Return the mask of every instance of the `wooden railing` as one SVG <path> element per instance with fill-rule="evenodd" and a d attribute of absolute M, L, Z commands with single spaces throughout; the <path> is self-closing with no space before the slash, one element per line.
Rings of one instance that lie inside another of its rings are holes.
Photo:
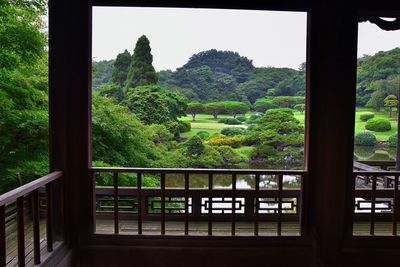
<path fill-rule="evenodd" d="M 397 228 L 400 217 L 399 188 L 399 180 L 400 172 L 388 171 L 354 171 L 354 179 L 356 180 L 354 212 L 354 223 L 353 225 L 359 222 L 369 222 L 369 228 L 368 235 L 376 235 L 376 226 L 379 222 L 384 225 L 386 229 L 380 229 L 384 232 L 389 233 L 394 236 L 398 236 Z M 361 189 L 357 183 L 358 180 L 366 181 Z M 392 183 L 385 183 L 389 178 Z M 391 231 L 387 232 L 389 227 Z M 378 234 L 382 235 L 382 231 Z"/>
<path fill-rule="evenodd" d="M 56 171 L 6 193 L 0 196 L 0 266 L 6 266 L 7 262 L 6 243 L 6 239 L 7 235 L 6 230 L 6 205 L 16 202 L 17 231 L 18 255 L 18 266 L 25 266 L 25 233 L 24 210 L 24 200 L 30 195 L 32 199 L 32 206 L 31 204 L 32 214 L 33 236 L 33 244 L 34 264 L 41 264 L 40 237 L 39 221 L 40 219 L 39 196 L 39 191 L 41 187 L 46 187 L 46 227 L 47 249 L 50 253 L 53 249 L 53 243 L 52 202 L 51 198 L 52 192 L 52 184 L 62 176 L 62 172 Z"/>
<path fill-rule="evenodd" d="M 148 220 L 161 221 L 160 235 L 166 235 L 166 221 L 184 221 L 183 233 L 188 236 L 189 230 L 189 222 L 207 222 L 207 235 L 213 235 L 213 222 L 229 222 L 232 236 L 236 235 L 236 222 L 247 222 L 254 225 L 254 230 L 251 234 L 255 236 L 259 235 L 259 223 L 267 221 L 277 222 L 276 235 L 282 235 L 282 222 L 289 221 L 297 221 L 300 225 L 300 216 L 302 208 L 301 189 L 284 188 L 284 176 L 288 175 L 298 177 L 301 185 L 307 172 L 290 170 L 250 170 L 238 169 L 232 170 L 210 169 L 166 169 L 144 168 L 99 168 L 95 167 L 91 168 L 93 175 L 104 173 L 113 174 L 113 186 L 95 186 L 95 197 L 96 218 L 112 218 L 114 226 L 114 233 L 119 234 L 119 219 L 137 220 L 137 234 L 143 234 L 143 221 Z M 166 188 L 166 174 L 178 174 L 183 176 L 184 182 L 182 188 Z M 193 174 L 202 174 L 208 176 L 208 183 L 206 188 L 190 188 L 189 183 Z M 150 173 L 159 175 L 160 188 L 143 188 L 143 175 Z M 122 173 L 130 173 L 136 176 L 137 187 L 120 187 L 119 182 Z M 231 185 L 229 189 L 220 189 L 213 186 L 215 175 L 225 175 L 231 179 Z M 238 189 L 236 184 L 239 175 L 250 175 L 254 182 L 254 188 Z M 260 188 L 260 178 L 265 175 L 274 177 L 277 185 L 273 188 Z"/>

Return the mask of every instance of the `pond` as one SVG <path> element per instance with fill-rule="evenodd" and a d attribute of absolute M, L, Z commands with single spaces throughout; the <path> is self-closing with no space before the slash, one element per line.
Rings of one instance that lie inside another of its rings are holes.
<path fill-rule="evenodd" d="M 396 148 L 388 147 L 375 147 L 359 146 L 355 145 L 354 147 L 354 151 L 355 159 L 358 160 L 395 160 L 396 156 Z"/>

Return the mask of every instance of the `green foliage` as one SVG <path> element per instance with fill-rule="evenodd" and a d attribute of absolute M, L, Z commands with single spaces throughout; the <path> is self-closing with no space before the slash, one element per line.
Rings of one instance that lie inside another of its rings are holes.
<path fill-rule="evenodd" d="M 112 72 L 114 63 L 114 60 L 104 60 L 100 61 L 92 61 L 92 88 L 93 90 L 97 90 L 100 86 L 104 85 L 110 82 L 112 76 Z"/>
<path fill-rule="evenodd" d="M 204 105 L 202 103 L 196 102 L 192 102 L 188 104 L 186 112 L 192 115 L 192 120 L 195 121 L 195 118 L 197 114 L 203 112 L 205 109 Z"/>
<path fill-rule="evenodd" d="M 238 125 L 243 124 L 240 121 L 235 118 L 222 118 L 224 119 L 220 119 L 219 118 L 218 123 L 222 123 L 230 125 Z"/>
<path fill-rule="evenodd" d="M 196 135 L 189 139 L 185 144 L 187 148 L 187 155 L 193 158 L 198 157 L 204 152 L 205 147 L 202 140 L 199 136 Z"/>
<path fill-rule="evenodd" d="M 376 150 L 374 154 L 370 159 L 371 160 L 390 160 L 390 157 L 388 152 L 383 150 Z"/>
<path fill-rule="evenodd" d="M 396 133 L 392 135 L 388 138 L 388 140 L 389 146 L 392 147 L 397 147 L 397 143 L 398 139 L 397 133 Z"/>
<path fill-rule="evenodd" d="M 153 58 L 151 54 L 150 42 L 144 34 L 138 40 L 135 47 L 133 55 L 131 64 L 128 71 L 126 83 L 125 84 L 126 88 L 132 88 L 145 85 L 156 84 L 158 79 L 157 80 L 157 75 L 152 64 Z"/>
<path fill-rule="evenodd" d="M 225 101 L 224 104 L 224 108 L 227 113 L 231 115 L 232 115 L 235 119 L 238 114 L 244 114 L 249 111 L 249 108 L 247 104 L 241 102 L 235 101 Z"/>
<path fill-rule="evenodd" d="M 122 53 L 118 54 L 116 59 L 113 65 L 112 72 L 111 82 L 115 83 L 122 87 L 124 86 L 127 79 L 128 74 L 128 70 L 130 66 L 132 61 L 132 57 L 130 53 L 126 50 Z"/>
<path fill-rule="evenodd" d="M 170 121 L 176 121 L 178 117 L 186 115 L 187 99 L 175 91 L 168 90 L 157 85 L 149 85 L 147 86 L 140 86 L 135 88 L 131 88 L 127 90 L 125 103 L 138 119 L 147 124 L 152 124 L 156 123 L 161 124 Z"/>
<path fill-rule="evenodd" d="M 246 130 L 242 128 L 238 127 L 226 127 L 228 128 L 224 128 L 221 130 L 221 134 L 228 136 L 242 135 L 245 134 Z"/>
<path fill-rule="evenodd" d="M 219 114 L 221 114 L 225 111 L 225 107 L 223 102 L 213 102 L 205 104 L 205 109 L 206 113 L 211 114 L 213 115 L 214 119 L 217 119 Z"/>
<path fill-rule="evenodd" d="M 305 104 L 296 104 L 293 108 L 301 113 L 304 113 L 305 109 Z"/>
<path fill-rule="evenodd" d="M 262 99 L 257 99 L 255 103 L 253 104 L 253 108 L 257 111 L 264 113 L 266 111 L 270 109 L 278 108 L 278 105 L 272 101 L 274 100 L 270 98 L 260 98 Z"/>
<path fill-rule="evenodd" d="M 376 143 L 376 136 L 372 133 L 369 131 L 362 131 L 360 132 L 359 132 L 355 135 L 354 142 L 356 145 L 365 146 L 374 146 Z"/>
<path fill-rule="evenodd" d="M 243 122 L 247 121 L 247 118 L 245 116 L 239 116 L 235 118 L 241 122 Z"/>
<path fill-rule="evenodd" d="M 221 134 L 214 134 L 209 137 L 207 143 L 212 146 L 217 146 L 224 145 L 236 148 L 240 147 L 242 145 L 243 139 L 241 136 L 228 137 Z"/>
<path fill-rule="evenodd" d="M 398 102 L 396 95 L 388 95 L 384 100 L 384 105 L 389 108 L 389 115 L 391 118 L 392 114 L 392 108 L 397 106 Z"/>
<path fill-rule="evenodd" d="M 191 124 L 190 122 L 182 121 L 178 121 L 178 129 L 180 133 L 182 133 L 191 131 Z"/>
<path fill-rule="evenodd" d="M 262 114 L 258 113 L 254 113 L 254 115 L 253 113 L 247 121 L 247 123 L 258 123 L 260 118 L 262 117 Z"/>
<path fill-rule="evenodd" d="M 205 131 L 200 131 L 195 135 L 199 136 L 202 140 L 207 140 L 209 138 L 210 134 L 209 132 Z"/>
<path fill-rule="evenodd" d="M 239 55 L 238 53 L 229 51 L 217 51 L 216 49 L 212 49 L 207 51 L 201 52 L 190 57 L 189 61 L 180 69 L 192 69 L 200 67 L 205 66 L 209 67 L 212 71 L 218 73 L 222 73 L 230 75 L 235 78 L 237 82 L 244 82 L 247 78 L 249 74 L 254 68 L 252 61 L 246 58 Z"/>
<path fill-rule="evenodd" d="M 357 78 L 357 106 L 367 106 L 372 107 L 378 110 L 384 105 L 383 101 L 386 96 L 390 94 L 398 95 L 397 94 L 399 84 L 398 77 L 400 73 L 400 48 L 396 48 L 389 51 L 379 52 L 372 56 L 364 56 L 358 59 Z"/>
<path fill-rule="evenodd" d="M 391 128 L 391 124 L 389 120 L 382 118 L 372 118 L 367 121 L 365 127 L 368 130 L 378 132 L 382 132 L 389 131 Z"/>
<path fill-rule="evenodd" d="M 115 101 L 119 103 L 123 101 L 124 99 L 124 94 L 122 89 L 121 86 L 115 83 L 106 83 L 99 86 L 98 85 L 97 91 L 99 94 L 100 95 L 106 97 L 110 97 L 114 99 Z"/>
<path fill-rule="evenodd" d="M 300 104 L 304 104 L 305 98 L 301 96 L 277 96 L 273 98 L 272 99 L 272 103 L 281 108 L 293 108 L 295 105 Z"/>
<path fill-rule="evenodd" d="M 267 90 L 273 88 L 286 79 L 289 79 L 297 73 L 295 70 L 287 68 L 275 68 L 270 67 L 266 68 L 256 68 L 251 72 L 248 80 L 244 82 L 239 84 L 236 88 L 236 92 L 239 98 L 240 99 L 245 102 L 254 103 L 256 100 L 266 96 Z"/>
<path fill-rule="evenodd" d="M 374 118 L 375 114 L 372 112 L 364 112 L 362 113 L 361 113 L 359 117 L 361 121 L 368 121 L 370 119 Z"/>

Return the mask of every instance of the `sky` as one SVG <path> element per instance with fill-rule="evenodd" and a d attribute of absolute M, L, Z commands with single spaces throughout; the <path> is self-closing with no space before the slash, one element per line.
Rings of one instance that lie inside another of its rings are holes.
<path fill-rule="evenodd" d="M 94 7 L 93 12 L 93 47 L 92 51 L 93 59 L 97 61 L 113 59 L 126 49 L 132 54 L 137 39 L 144 34 L 149 38 L 153 57 L 153 65 L 157 71 L 169 69 L 173 70 L 184 65 L 193 54 L 211 49 L 234 51 L 252 60 L 255 67 L 286 67 L 297 69 L 306 59 L 306 13 L 296 12 L 201 9 L 151 8 L 129 7 Z M 384 32 L 371 23 L 360 23 L 359 28 L 359 39 L 358 52 L 359 56 L 366 54 L 371 55 L 377 52 L 391 49 L 400 45 L 400 31 Z"/>

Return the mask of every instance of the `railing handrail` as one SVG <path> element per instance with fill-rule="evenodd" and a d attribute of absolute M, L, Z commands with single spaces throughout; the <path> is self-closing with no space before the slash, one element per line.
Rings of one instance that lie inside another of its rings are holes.
<path fill-rule="evenodd" d="M 216 169 L 194 168 L 147 168 L 125 167 L 90 167 L 89 170 L 93 172 L 102 172 L 125 173 L 161 173 L 184 174 L 239 174 L 245 174 L 276 175 L 280 174 L 287 175 L 302 175 L 308 172 L 304 170 L 273 170 L 251 169 Z"/>
<path fill-rule="evenodd" d="M 384 176 L 393 176 L 400 175 L 400 171 L 392 171 L 379 170 L 375 171 L 353 171 L 353 174 L 356 175 L 367 175 Z"/>
<path fill-rule="evenodd" d="M 1 195 L 0 196 L 0 206 L 2 206 L 14 201 L 15 201 L 20 197 L 32 192 L 33 191 L 61 177 L 62 175 L 62 171 L 55 171 L 51 173 L 19 187 L 12 190 Z"/>

